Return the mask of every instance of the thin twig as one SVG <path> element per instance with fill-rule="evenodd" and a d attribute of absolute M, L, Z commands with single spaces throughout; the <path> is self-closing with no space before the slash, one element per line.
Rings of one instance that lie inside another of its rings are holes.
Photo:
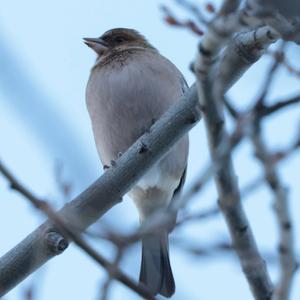
<path fill-rule="evenodd" d="M 262 111 L 260 112 L 259 113 L 261 117 L 269 115 L 274 113 L 282 109 L 295 104 L 299 104 L 300 102 L 300 95 L 296 95 L 298 96 L 291 97 L 291 98 L 279 101 L 274 104 L 267 106 L 263 107 Z"/>
<path fill-rule="evenodd" d="M 235 12 L 238 8 L 240 4 L 240 0 L 224 0 L 220 9 L 219 14 L 220 15 L 225 16 L 223 15 L 228 15 L 233 12 Z"/>
<path fill-rule="evenodd" d="M 269 154 L 266 146 L 262 138 L 260 119 L 258 119 L 253 124 L 252 139 L 255 149 L 256 156 L 260 160 L 263 167 L 266 180 L 270 189 L 274 195 L 274 209 L 279 231 L 279 247 L 278 247 L 280 262 L 280 278 L 275 288 L 275 292 L 273 298 L 275 300 L 284 300 L 289 299 L 293 277 L 298 266 L 295 253 L 294 244 L 293 225 L 290 212 L 288 197 L 288 191 L 282 182 L 280 178 L 274 162 Z"/>
<path fill-rule="evenodd" d="M 119 265 L 122 258 L 124 249 L 120 247 L 117 250 L 116 256 L 112 265 L 112 268 L 108 270 L 108 276 L 103 285 L 101 289 L 102 291 L 101 296 L 101 300 L 107 300 L 109 295 L 109 290 L 113 280 L 115 276 L 115 272 L 118 271 Z"/>
<path fill-rule="evenodd" d="M 300 70 L 295 68 L 295 67 L 291 65 L 289 61 L 287 59 L 285 55 L 283 55 L 281 59 L 281 64 L 286 68 L 289 73 L 299 78 L 300 78 Z M 272 55 L 276 60 L 277 53 L 276 51 L 266 51 L 268 52 L 266 53 Z"/>
<path fill-rule="evenodd" d="M 283 49 L 284 43 L 279 51 L 277 51 L 277 55 L 273 57 L 275 58 L 274 59 L 271 64 L 267 73 L 267 75 L 263 84 L 261 93 L 256 102 L 256 109 L 259 110 L 265 105 L 265 101 L 266 97 L 269 92 L 271 85 L 274 79 L 275 74 L 279 67 L 282 60 L 283 54 Z"/>
<path fill-rule="evenodd" d="M 198 24 L 196 24 L 193 20 L 189 19 L 182 21 L 184 20 L 181 20 L 177 17 L 174 14 L 168 7 L 164 6 L 161 7 L 161 8 L 164 13 L 164 19 L 167 23 L 168 24 L 172 26 L 186 28 L 190 30 L 194 33 L 198 35 L 198 36 L 202 36 L 203 35 L 203 31 Z"/>
<path fill-rule="evenodd" d="M 176 3 L 185 9 L 189 12 L 195 17 L 198 22 L 205 25 L 208 24 L 208 21 L 204 15 L 200 7 L 200 5 L 192 3 L 192 2 L 185 0 L 174 0 Z"/>

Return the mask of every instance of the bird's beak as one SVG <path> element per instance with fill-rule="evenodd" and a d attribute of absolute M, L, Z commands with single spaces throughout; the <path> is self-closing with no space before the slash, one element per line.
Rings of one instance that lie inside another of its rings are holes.
<path fill-rule="evenodd" d="M 108 49 L 108 45 L 103 39 L 99 38 L 83 38 L 84 42 L 87 46 L 91 48 L 99 55 L 101 55 Z"/>

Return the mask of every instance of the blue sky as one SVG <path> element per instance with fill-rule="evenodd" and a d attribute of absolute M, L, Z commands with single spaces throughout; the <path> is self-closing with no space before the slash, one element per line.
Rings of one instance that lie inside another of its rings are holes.
<path fill-rule="evenodd" d="M 119 27 L 135 28 L 145 35 L 154 46 L 180 68 L 190 85 L 195 80 L 188 67 L 196 52 L 197 38 L 185 30 L 170 28 L 162 20 L 160 4 L 173 4 L 173 1 L 153 0 L 72 1 L 2 0 L 0 15 L 0 122 L 1 158 L 27 186 L 40 196 L 55 200 L 57 209 L 62 202 L 54 174 L 54 166 L 57 161 L 64 163 L 64 177 L 73 183 L 73 196 L 86 187 L 101 174 L 101 166 L 97 156 L 85 103 L 85 87 L 95 56 L 82 42 L 82 37 L 99 35 L 110 28 Z M 172 246 L 171 258 L 177 285 L 176 299 L 251 299 L 251 294 L 234 256 L 220 256 L 209 259 L 197 259 Z M 97 299 L 105 272 L 75 246 L 71 246 L 64 254 L 52 260 L 47 265 L 8 294 L 5 299 L 19 299 L 23 289 L 35 278 L 40 279 L 38 300 L 59 299 Z M 0 255 L 4 254 L 35 228 L 44 219 L 22 197 L 8 190 L 5 180 L 0 177 Z M 277 236 L 274 218 L 271 207 L 272 198 L 267 188 L 262 187 L 246 201 L 246 211 L 248 215 L 260 248 L 265 251 L 275 251 Z M 290 109 L 281 115 L 276 115 L 265 124 L 265 134 L 272 150 L 288 144 L 299 128 L 299 107 Z M 245 109 L 259 92 L 270 59 L 266 58 L 254 66 L 229 94 L 240 109 Z M 199 245 L 212 243 L 228 237 L 224 221 L 219 217 L 206 223 L 193 224 L 175 232 L 173 236 L 185 238 Z M 298 154 L 282 165 L 281 176 L 290 189 L 291 209 L 298 237 L 300 228 L 298 213 L 300 209 L 300 187 L 298 183 L 300 158 Z M 191 146 L 187 185 L 191 182 L 208 160 L 207 144 L 202 121 L 191 133 Z M 253 157 L 253 148 L 246 142 L 238 148 L 234 162 L 241 187 L 261 173 L 260 166 Z M 126 199 L 106 216 L 106 221 L 118 228 L 133 229 L 138 223 L 137 214 L 131 202 Z M 282 70 L 278 73 L 269 98 L 274 99 L 299 93 L 299 80 Z M 137 279 L 140 260 L 140 246 L 135 246 L 129 252 L 122 265 L 125 271 Z M 206 208 L 215 204 L 216 195 L 212 182 L 194 201 L 191 210 Z M 120 284 L 114 283 L 110 299 L 135 299 L 134 295 Z M 113 258 L 114 252 L 105 242 L 93 241 L 94 246 L 108 258 Z M 299 49 L 291 45 L 288 58 L 295 64 L 299 61 Z M 300 298 L 299 274 L 294 284 L 292 300 Z M 277 269 L 274 265 L 270 267 L 273 279 L 277 279 Z"/>

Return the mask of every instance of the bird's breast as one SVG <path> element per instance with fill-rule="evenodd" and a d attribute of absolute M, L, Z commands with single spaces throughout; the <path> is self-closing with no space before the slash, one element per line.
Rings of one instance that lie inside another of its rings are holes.
<path fill-rule="evenodd" d="M 152 124 L 156 120 L 175 102 L 179 100 L 182 94 L 182 88 L 178 71 L 171 63 L 164 59 L 158 54 L 152 53 L 143 55 L 140 53 L 129 57 L 124 65 L 119 65 L 118 69 L 114 65 L 108 64 L 100 68 L 93 69 L 87 87 L 86 96 L 88 109 L 91 117 L 94 134 L 98 151 L 103 163 L 108 165 L 111 160 L 115 160 L 120 152 L 124 152 L 132 145 L 134 141 L 146 131 Z"/>

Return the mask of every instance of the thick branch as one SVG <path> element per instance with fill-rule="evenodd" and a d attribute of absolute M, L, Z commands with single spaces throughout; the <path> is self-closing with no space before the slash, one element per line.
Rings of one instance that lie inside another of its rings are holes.
<path fill-rule="evenodd" d="M 216 167 L 214 176 L 219 196 L 219 204 L 227 224 L 230 233 L 234 248 L 239 258 L 244 273 L 247 279 L 255 299 L 271 299 L 273 290 L 272 284 L 267 271 L 265 264 L 259 252 L 251 229 L 241 203 L 239 187 L 238 186 L 230 152 L 225 157 L 221 167 Z M 212 65 L 220 50 L 229 39 L 235 30 L 234 26 L 228 26 L 235 21 L 231 20 L 229 21 L 226 17 L 217 19 L 211 24 L 210 29 L 204 36 L 200 45 L 195 64 L 195 69 L 197 77 L 197 81 L 199 100 L 202 106 L 205 125 L 209 142 L 209 146 L 212 160 L 215 161 L 223 147 L 228 144 L 228 136 L 224 124 L 224 120 L 222 103 L 223 91 L 223 82 L 213 82 L 212 72 L 213 70 Z"/>

